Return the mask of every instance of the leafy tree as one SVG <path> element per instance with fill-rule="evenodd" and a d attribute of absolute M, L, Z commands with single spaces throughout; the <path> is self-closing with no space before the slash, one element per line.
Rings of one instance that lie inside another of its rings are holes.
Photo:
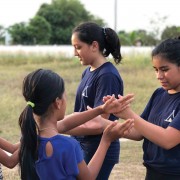
<path fill-rule="evenodd" d="M 152 33 L 149 33 L 145 30 L 138 30 L 136 31 L 137 39 L 135 40 L 140 40 L 141 41 L 143 46 L 152 46 L 156 45 L 158 40 L 152 35 L 150 34 Z"/>
<path fill-rule="evenodd" d="M 143 46 L 151 46 L 156 44 L 157 43 L 157 39 L 156 39 L 150 34 L 149 34 L 144 30 L 135 30 L 133 31 L 128 33 L 124 31 L 122 31 L 118 32 L 119 37 L 121 41 L 121 44 L 127 46 L 131 46 L 136 45 L 136 42 L 139 41 L 141 42 Z"/>
<path fill-rule="evenodd" d="M 161 37 L 161 41 L 162 40 L 170 38 L 174 38 L 180 36 L 180 27 L 172 26 L 170 27 L 166 27 L 162 33 Z"/>
<path fill-rule="evenodd" d="M 51 27 L 50 25 L 43 17 L 39 16 L 35 16 L 32 20 L 31 18 L 29 25 L 27 26 L 27 30 L 31 40 L 31 44 L 49 44 L 49 42 L 51 34 Z"/>
<path fill-rule="evenodd" d="M 132 44 L 131 40 L 130 39 L 129 34 L 124 31 L 120 31 L 119 30 L 118 35 L 120 39 L 121 45 L 126 46 L 131 46 Z"/>
<path fill-rule="evenodd" d="M 35 16 L 31 19 L 29 23 L 25 23 L 23 22 L 14 24 L 7 29 L 11 35 L 13 44 L 31 45 L 34 44 L 70 44 L 71 32 L 74 27 L 81 22 L 88 21 L 93 21 L 101 25 L 105 25 L 102 19 L 94 16 L 88 12 L 80 2 L 79 0 L 52 0 L 51 4 L 45 4 L 47 3 L 42 4 Z"/>
<path fill-rule="evenodd" d="M 23 22 L 19 23 L 17 23 L 9 27 L 8 30 L 11 35 L 12 39 L 12 43 L 15 44 L 19 44 L 26 45 L 31 44 L 32 40 L 31 41 L 31 36 L 30 36 L 27 28 L 27 24 Z"/>
<path fill-rule="evenodd" d="M 75 26 L 81 22 L 88 21 L 94 21 L 101 25 L 105 23 L 100 19 L 90 14 L 78 0 L 52 0 L 52 4 L 43 4 L 40 8 L 37 13 L 38 16 L 43 16 L 46 20 L 51 26 L 52 34 L 51 32 L 50 44 L 70 44 L 70 39 L 72 30 Z"/>

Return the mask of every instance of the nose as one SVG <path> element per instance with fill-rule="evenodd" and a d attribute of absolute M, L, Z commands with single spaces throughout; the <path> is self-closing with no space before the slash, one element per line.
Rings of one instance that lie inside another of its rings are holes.
<path fill-rule="evenodd" d="M 74 49 L 74 56 L 78 56 L 78 53 L 75 47 Z"/>
<path fill-rule="evenodd" d="M 164 75 L 165 74 L 161 71 L 157 71 L 157 72 L 156 76 L 158 80 L 163 79 Z"/>

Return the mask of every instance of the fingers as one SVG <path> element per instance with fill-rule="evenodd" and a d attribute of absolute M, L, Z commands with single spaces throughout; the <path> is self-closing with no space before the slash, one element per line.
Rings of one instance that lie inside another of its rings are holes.
<path fill-rule="evenodd" d="M 113 121 L 115 122 L 110 123 L 106 128 L 104 131 L 104 133 L 106 133 L 110 132 L 113 128 L 114 127 L 116 126 L 118 122 L 117 121 Z"/>
<path fill-rule="evenodd" d="M 115 108 L 113 114 L 114 113 L 116 113 L 122 111 L 128 107 L 129 107 L 129 104 L 134 100 L 134 96 L 133 94 L 129 94 L 125 96 L 118 95 L 118 99 L 115 98 L 115 95 L 109 96 L 111 95 L 108 95 L 104 97 L 103 98 L 103 102 L 105 102 L 107 106 L 108 105 L 112 103 L 115 103 L 113 104 L 112 104 L 111 108 L 113 108 L 113 107 L 116 108 L 116 111 Z"/>
<path fill-rule="evenodd" d="M 109 125 L 108 125 L 104 131 L 103 135 L 106 140 L 111 142 L 122 137 L 123 137 L 129 133 L 131 129 L 134 125 L 134 120 L 132 119 L 130 119 L 122 123 L 118 123 L 117 121 L 115 122 L 113 122 Z"/>
<path fill-rule="evenodd" d="M 134 119 L 128 119 L 128 121 L 127 119 L 125 123 L 127 123 L 127 127 L 126 125 L 127 128 L 127 131 L 130 131 L 134 126 Z"/>
<path fill-rule="evenodd" d="M 119 123 L 111 129 L 111 132 L 115 131 L 113 132 L 116 133 L 116 136 L 113 136 L 117 138 L 116 139 L 123 137 L 129 133 L 130 133 L 130 131 L 134 125 L 134 120 L 132 119 L 130 119 L 122 123 Z"/>
<path fill-rule="evenodd" d="M 109 99 L 112 97 L 109 95 L 108 95 L 103 97 L 103 101 L 104 103 Z"/>
<path fill-rule="evenodd" d="M 118 95 L 118 99 L 119 97 L 118 102 L 120 103 L 124 103 L 128 104 L 132 102 L 134 99 L 134 95 L 133 94 L 129 94 L 125 96 Z"/>
<path fill-rule="evenodd" d="M 129 119 L 124 122 L 122 123 L 121 124 L 119 128 L 119 137 L 122 137 L 128 134 L 129 134 L 130 130 L 133 128 L 134 124 L 134 120 L 133 119 Z"/>
<path fill-rule="evenodd" d="M 114 93 L 112 96 L 107 95 L 109 96 L 108 97 L 105 102 L 105 103 L 110 104 L 111 103 L 115 100 L 116 100 Z"/>
<path fill-rule="evenodd" d="M 103 108 L 104 113 L 106 114 L 113 113 L 114 109 L 117 105 L 118 103 L 116 97 L 115 99 L 115 95 L 110 96 L 109 98 L 105 103 L 102 108 Z M 113 103 L 116 102 L 116 104 Z"/>
<path fill-rule="evenodd" d="M 134 94 L 129 94 L 125 96 L 118 95 L 119 101 L 119 102 L 126 101 L 130 100 L 131 102 L 134 98 Z M 110 95 L 105 96 L 103 98 L 103 100 L 104 104 L 107 100 L 111 99 L 112 96 Z M 114 96 L 114 95 L 113 94 L 113 96 Z"/>

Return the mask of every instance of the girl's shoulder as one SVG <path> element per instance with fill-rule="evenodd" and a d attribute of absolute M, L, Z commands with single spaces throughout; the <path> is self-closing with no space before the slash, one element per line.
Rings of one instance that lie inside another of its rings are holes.
<path fill-rule="evenodd" d="M 115 76 L 119 76 L 119 73 L 116 67 L 110 62 L 107 62 L 105 63 L 97 69 L 99 75 L 110 74 L 114 76 L 115 74 Z"/>
<path fill-rule="evenodd" d="M 174 101 L 179 102 L 180 100 L 180 92 L 178 93 L 173 94 L 169 94 L 168 91 L 161 87 L 159 88 L 157 88 L 152 95 L 151 99 L 162 100 L 169 100 L 173 101 L 176 100 Z"/>
<path fill-rule="evenodd" d="M 164 93 L 166 91 L 161 87 L 160 87 L 156 89 L 153 94 L 157 95 L 160 94 Z"/>

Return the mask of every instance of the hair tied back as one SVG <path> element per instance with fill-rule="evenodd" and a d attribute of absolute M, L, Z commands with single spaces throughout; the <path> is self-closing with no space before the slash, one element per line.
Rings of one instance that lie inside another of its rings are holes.
<path fill-rule="evenodd" d="M 103 27 L 103 33 L 105 37 L 107 36 L 106 29 L 106 27 Z"/>
<path fill-rule="evenodd" d="M 32 107 L 33 109 L 35 106 L 35 104 L 33 102 L 29 101 L 28 100 L 27 105 L 28 105 Z"/>

